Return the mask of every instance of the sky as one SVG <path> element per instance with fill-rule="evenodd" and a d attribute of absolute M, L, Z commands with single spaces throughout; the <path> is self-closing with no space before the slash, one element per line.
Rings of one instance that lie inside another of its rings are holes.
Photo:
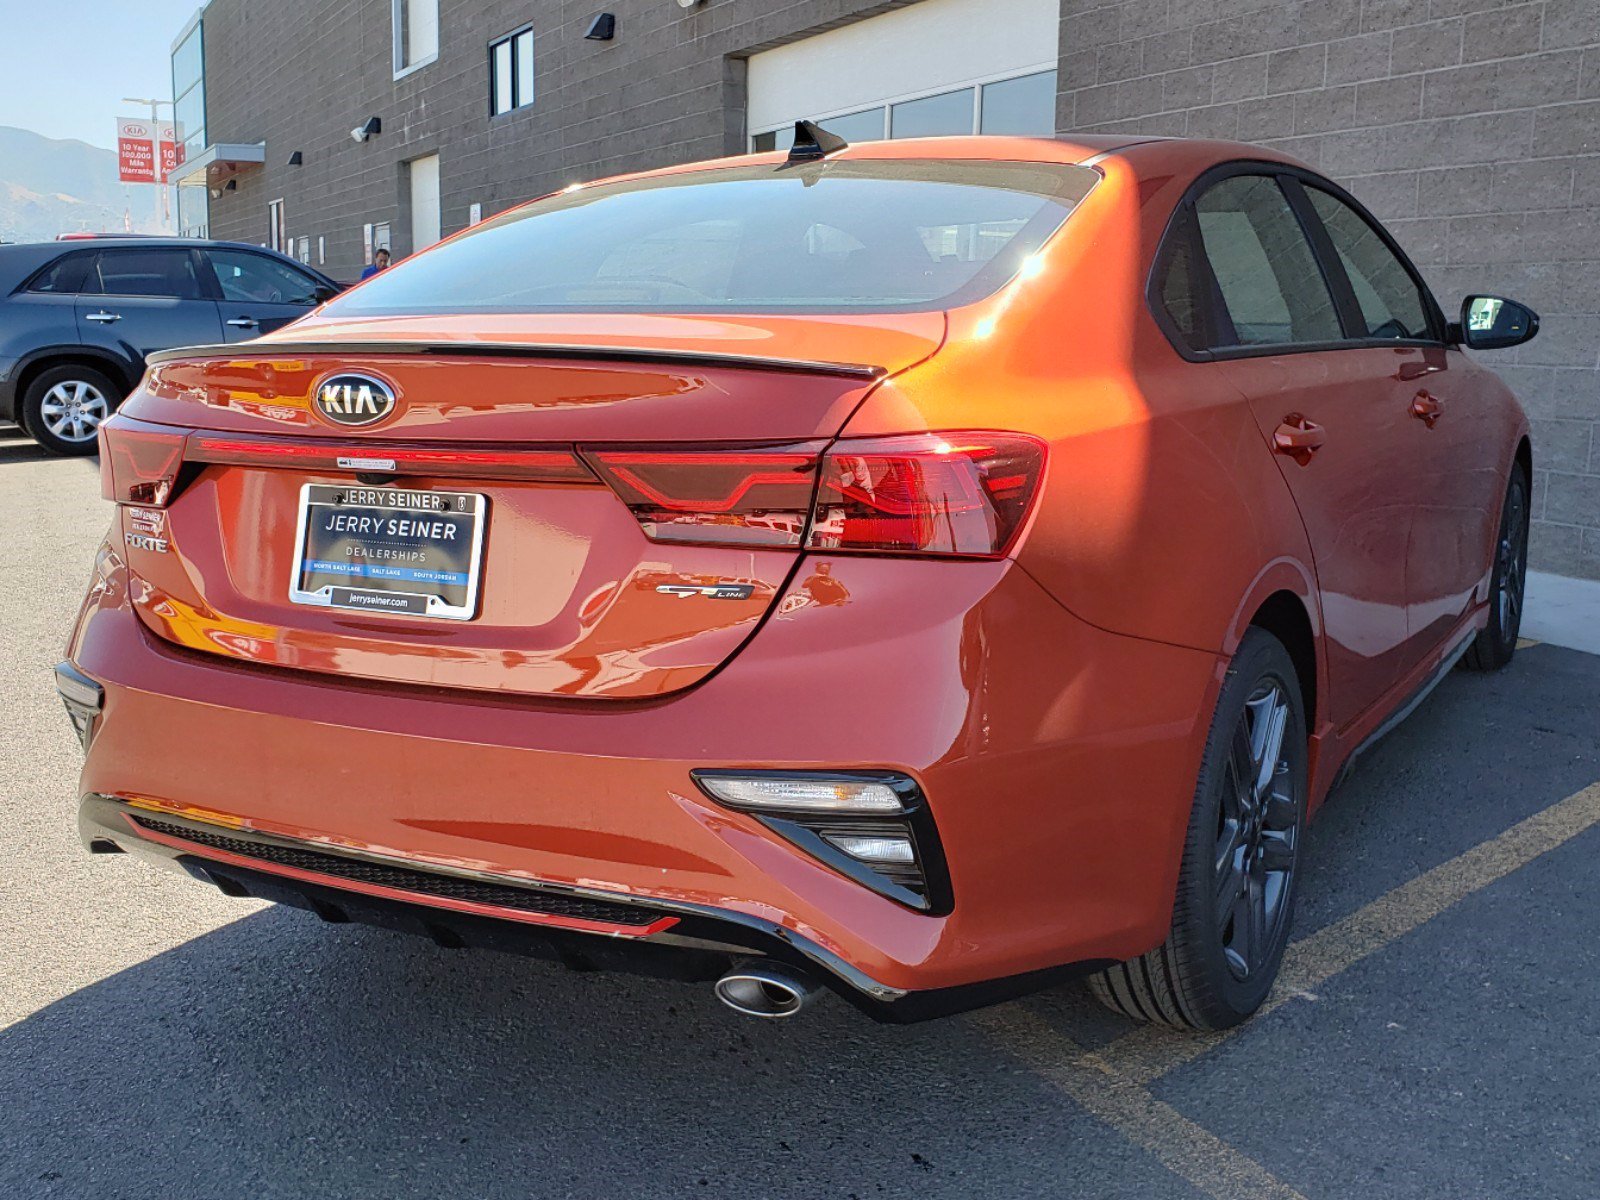
<path fill-rule="evenodd" d="M 171 98 L 170 45 L 202 0 L 0 0 L 0 43 L 5 49 L 5 68 L 0 74 L 0 124 L 31 130 L 52 138 L 75 138 L 106 149 L 115 145 L 115 118 L 120 115 L 149 117 L 149 110 L 121 103 L 124 96 Z"/>

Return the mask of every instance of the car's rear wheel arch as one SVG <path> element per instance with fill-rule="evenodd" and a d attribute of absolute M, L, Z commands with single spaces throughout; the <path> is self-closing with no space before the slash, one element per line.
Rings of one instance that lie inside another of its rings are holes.
<path fill-rule="evenodd" d="M 35 380 L 44 372 L 67 366 L 82 366 L 101 373 L 118 385 L 124 398 L 132 389 L 137 380 L 130 379 L 128 366 L 110 354 L 102 355 L 80 349 L 64 349 L 44 351 L 26 360 L 18 372 L 15 385 L 16 407 L 15 419 L 21 420 L 22 400 Z"/>
<path fill-rule="evenodd" d="M 1251 627 L 1258 627 L 1273 635 L 1287 650 L 1295 666 L 1305 711 L 1307 731 L 1315 730 L 1318 712 L 1318 666 L 1316 637 L 1310 616 L 1301 597 L 1289 590 L 1279 590 L 1267 597 L 1258 607 L 1247 624 Z"/>

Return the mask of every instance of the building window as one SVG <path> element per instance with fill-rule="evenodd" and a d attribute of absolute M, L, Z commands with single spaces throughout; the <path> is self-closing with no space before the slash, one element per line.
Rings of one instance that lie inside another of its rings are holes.
<path fill-rule="evenodd" d="M 391 0 L 394 43 L 394 73 L 396 78 L 435 60 L 438 56 L 439 40 L 439 19 L 438 0 Z"/>
<path fill-rule="evenodd" d="M 976 121 L 976 98 L 972 87 L 897 103 L 891 107 L 890 136 L 896 138 L 960 135 L 973 132 Z"/>
<path fill-rule="evenodd" d="M 175 47 L 172 54 L 172 78 L 176 138 L 184 146 L 183 158 L 191 157 L 204 149 L 206 136 L 203 41 L 202 25 L 197 22 Z"/>
<path fill-rule="evenodd" d="M 203 22 L 198 15 L 174 45 L 171 58 L 172 92 L 174 99 L 174 139 L 177 144 L 176 158 L 179 164 L 200 153 L 206 146 L 206 121 Z M 194 183 L 174 188 L 178 230 L 182 235 L 206 237 L 209 229 L 209 196 L 202 176 Z"/>
<path fill-rule="evenodd" d="M 1057 75 L 1055 71 L 1045 71 L 986 84 L 981 90 L 979 132 L 988 135 L 1007 135 L 1053 137 L 1055 129 Z"/>
<path fill-rule="evenodd" d="M 534 31 L 529 27 L 490 43 L 490 92 L 491 114 L 498 115 L 533 104 L 535 96 L 534 65 Z"/>
<path fill-rule="evenodd" d="M 1043 136 L 1053 136 L 1055 125 L 1056 71 L 1047 70 L 983 81 L 979 86 L 909 95 L 872 108 L 816 118 L 819 124 L 849 141 L 980 133 Z M 793 125 L 789 124 L 778 128 L 751 132 L 750 149 L 756 152 L 787 149 L 793 141 Z"/>
<path fill-rule="evenodd" d="M 269 247 L 276 251 L 284 252 L 288 251 L 284 199 L 269 201 Z"/>

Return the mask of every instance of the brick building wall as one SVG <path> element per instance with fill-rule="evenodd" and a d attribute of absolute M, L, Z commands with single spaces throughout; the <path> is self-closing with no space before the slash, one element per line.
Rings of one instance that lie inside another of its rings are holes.
<path fill-rule="evenodd" d="M 1544 318 L 1542 334 L 1528 346 L 1488 356 L 1523 398 L 1533 419 L 1536 451 L 1534 567 L 1600 580 L 1600 94 L 1600 0 L 1548 0 L 1510 5 L 1489 0 L 1061 0 L 1058 128 L 1238 138 L 1286 149 L 1347 184 L 1386 221 L 1424 270 L 1448 312 L 1467 290 L 1501 291 L 1533 305 Z M 266 241 L 268 200 L 284 199 L 290 237 L 326 238 L 329 273 L 351 279 L 361 267 L 363 224 L 390 221 L 397 251 L 410 250 L 406 160 L 439 152 L 443 231 L 461 229 L 474 202 L 487 214 L 576 180 L 742 151 L 745 56 L 904 4 L 842 0 L 710 0 L 686 11 L 670 0 L 604 0 L 619 22 L 614 42 L 582 39 L 600 0 L 456 0 L 442 5 L 439 60 L 395 81 L 389 0 L 212 0 L 206 11 L 208 132 L 211 142 L 267 142 L 267 165 L 211 204 L 212 236 Z M 501 117 L 488 116 L 488 42 L 531 21 L 536 31 L 537 103 Z M 347 131 L 376 114 L 384 132 L 358 146 Z M 302 151 L 304 166 L 286 166 L 291 151 Z"/>
<path fill-rule="evenodd" d="M 1062 0 L 1059 129 L 1238 138 L 1291 152 L 1348 186 L 1389 226 L 1428 278 L 1448 313 L 1468 291 L 1498 291 L 1531 304 L 1543 317 L 1540 336 L 1524 347 L 1483 356 L 1522 397 L 1532 421 L 1536 460 L 1532 565 L 1537 569 L 1600 580 L 1600 78 L 1600 0 L 1559 0 L 1514 4 L 1483 0 L 1314 0 L 1300 4 L 1254 0 L 1132 0 L 1110 5 Z"/>

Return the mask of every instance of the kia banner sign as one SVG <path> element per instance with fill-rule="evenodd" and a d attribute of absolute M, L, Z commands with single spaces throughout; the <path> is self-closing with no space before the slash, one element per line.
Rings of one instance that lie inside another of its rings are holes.
<path fill-rule="evenodd" d="M 157 124 L 157 137 L 159 152 L 159 170 L 161 182 L 166 182 L 176 168 L 184 161 L 182 144 L 176 139 L 174 123 L 168 121 Z"/>
<path fill-rule="evenodd" d="M 140 119 L 118 119 L 118 152 L 120 181 L 124 183 L 165 183 L 175 168 L 183 162 L 183 148 L 177 139 L 173 122 L 165 121 L 154 123 Z"/>
<path fill-rule="evenodd" d="M 157 165 L 154 128 L 149 121 L 123 118 L 117 121 L 119 176 L 122 183 L 157 183 Z"/>

